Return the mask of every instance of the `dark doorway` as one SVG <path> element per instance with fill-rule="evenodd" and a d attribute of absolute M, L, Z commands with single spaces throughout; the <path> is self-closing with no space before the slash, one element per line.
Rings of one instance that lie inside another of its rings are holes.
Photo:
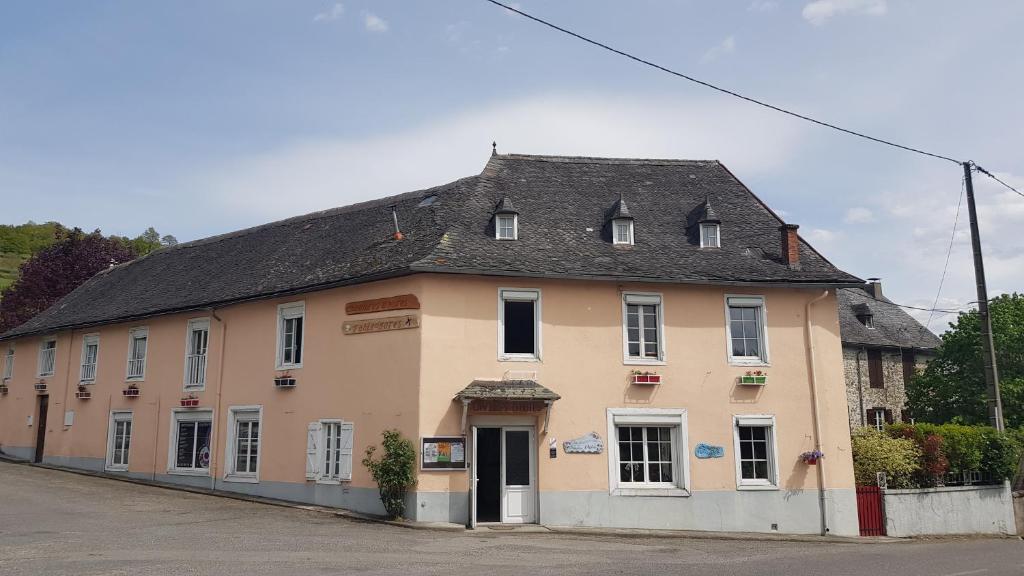
<path fill-rule="evenodd" d="M 47 423 L 48 403 L 48 395 L 39 396 L 38 416 L 36 424 L 37 428 L 36 433 L 36 442 L 34 458 L 34 463 L 42 463 L 44 452 L 44 443 Z"/>
<path fill-rule="evenodd" d="M 476 438 L 477 444 L 475 448 L 477 475 L 477 522 L 501 522 L 501 428 L 478 428 Z"/>

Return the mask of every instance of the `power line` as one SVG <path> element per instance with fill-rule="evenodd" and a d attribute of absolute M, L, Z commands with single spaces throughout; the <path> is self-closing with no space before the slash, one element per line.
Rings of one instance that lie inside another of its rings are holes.
<path fill-rule="evenodd" d="M 708 88 L 781 113 L 828 128 L 871 141 L 907 151 L 951 162 L 960 165 L 962 162 L 947 156 L 896 143 L 842 127 L 779 107 L 712 84 L 644 59 L 577 33 L 537 17 L 496 0 L 485 0 L 485 1 L 515 13 L 560 32 L 642 64 L 662 71 Z"/>
<path fill-rule="evenodd" d="M 930 324 L 934 315 L 934 309 L 940 297 L 947 271 L 951 253 L 953 247 L 960 210 L 962 204 L 966 179 L 962 179 L 962 184 L 952 230 L 951 236 L 940 281 L 935 299 L 933 303 L 933 310 L 929 315 L 926 327 L 930 329 Z"/>
<path fill-rule="evenodd" d="M 1008 184 L 980 166 L 971 162 L 978 171 L 986 175 L 1005 187 L 1019 195 L 1024 197 L 1024 193 L 1021 192 L 1014 187 Z"/>

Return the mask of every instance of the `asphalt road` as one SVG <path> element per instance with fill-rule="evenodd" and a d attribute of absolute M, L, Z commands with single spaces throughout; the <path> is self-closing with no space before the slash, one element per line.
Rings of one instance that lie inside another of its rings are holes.
<path fill-rule="evenodd" d="M 706 540 L 553 534 L 489 534 L 424 531 L 340 519 L 331 515 L 182 492 L 0 462 L 0 575 L 172 575 L 439 574 L 443 575 L 628 574 L 759 574 L 983 576 L 1024 573 L 1024 542 L 1013 539 L 964 539 L 885 544 L 849 544 Z"/>

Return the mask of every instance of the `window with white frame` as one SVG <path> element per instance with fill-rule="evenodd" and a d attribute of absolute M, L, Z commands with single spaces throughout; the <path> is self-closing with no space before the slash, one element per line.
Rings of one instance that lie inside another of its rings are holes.
<path fill-rule="evenodd" d="M 38 377 L 50 376 L 54 375 L 56 346 L 57 342 L 55 338 L 49 338 L 43 340 L 40 344 L 38 367 Z"/>
<path fill-rule="evenodd" d="M 624 293 L 623 298 L 625 357 L 626 362 L 646 362 L 663 360 L 662 331 L 662 299 L 660 295 L 654 294 Z"/>
<path fill-rule="evenodd" d="M 352 450 L 354 438 L 354 427 L 352 423 L 336 419 L 327 419 L 309 423 L 307 438 L 306 479 L 324 483 L 335 483 L 352 480 Z"/>
<path fill-rule="evenodd" d="M 778 475 L 775 435 L 775 416 L 756 415 L 750 416 L 734 416 L 734 439 L 736 459 L 737 487 L 742 488 L 776 488 Z"/>
<path fill-rule="evenodd" d="M 656 493 L 667 495 L 687 495 L 686 490 L 688 486 L 686 411 L 681 409 L 661 409 L 608 408 L 609 474 L 611 492 L 616 495 L 640 495 Z"/>
<path fill-rule="evenodd" d="M 145 375 L 146 359 L 148 344 L 148 329 L 144 327 L 134 328 L 129 331 L 129 345 L 126 376 L 127 380 L 143 380 Z"/>
<path fill-rule="evenodd" d="M 169 471 L 173 473 L 208 474 L 212 455 L 211 451 L 212 411 L 174 411 L 172 421 L 172 440 L 170 448 L 170 454 Z"/>
<path fill-rule="evenodd" d="M 258 476 L 258 469 L 261 434 L 261 409 L 257 407 L 239 407 L 230 409 L 230 424 L 227 451 L 228 468 L 227 479 L 248 480 L 255 480 Z"/>
<path fill-rule="evenodd" d="M 120 411 L 111 412 L 109 425 L 106 469 L 111 470 L 127 470 L 128 466 L 132 432 L 132 412 Z"/>
<path fill-rule="evenodd" d="M 5 356 L 2 377 L 3 380 L 10 380 L 13 376 L 13 372 L 15 357 L 15 349 L 13 344 L 8 346 Z"/>
<path fill-rule="evenodd" d="M 701 247 L 709 247 L 716 248 L 720 247 L 720 228 L 718 224 L 710 223 L 700 224 L 700 229 Z"/>
<path fill-rule="evenodd" d="M 500 214 L 495 216 L 495 229 L 496 239 L 503 240 L 515 240 L 518 236 L 518 218 L 516 214 Z"/>
<path fill-rule="evenodd" d="M 278 335 L 277 368 L 284 369 L 301 367 L 303 358 L 304 332 L 304 302 L 282 304 L 278 308 Z"/>
<path fill-rule="evenodd" d="M 764 298 L 755 296 L 729 296 L 727 300 L 727 327 L 730 362 L 744 364 L 762 364 L 768 362 L 765 324 L 765 313 Z"/>
<path fill-rule="evenodd" d="M 83 337 L 82 353 L 80 371 L 80 381 L 84 383 L 91 383 L 95 381 L 98 361 L 99 341 L 99 334 L 91 334 Z"/>
<path fill-rule="evenodd" d="M 540 359 L 540 291 L 535 289 L 500 289 L 499 294 L 499 360 L 523 360 L 534 361 Z"/>
<path fill-rule="evenodd" d="M 193 319 L 188 322 L 187 330 L 186 351 L 184 375 L 184 389 L 201 389 L 205 387 L 210 323 L 209 319 Z"/>
<path fill-rule="evenodd" d="M 634 224 L 632 219 L 626 218 L 613 219 L 613 244 L 621 244 L 630 245 L 634 244 Z"/>

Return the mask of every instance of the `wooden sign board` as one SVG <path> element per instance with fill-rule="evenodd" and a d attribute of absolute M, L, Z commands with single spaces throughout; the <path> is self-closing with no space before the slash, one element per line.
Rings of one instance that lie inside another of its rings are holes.
<path fill-rule="evenodd" d="M 418 315 L 403 315 L 372 319 L 349 321 L 343 322 L 343 331 L 344 335 L 371 333 L 395 330 L 418 328 L 420 324 Z"/>
<path fill-rule="evenodd" d="M 420 304 L 416 295 L 412 294 L 401 295 L 346 303 L 345 314 L 352 315 L 408 309 L 420 309 Z"/>

